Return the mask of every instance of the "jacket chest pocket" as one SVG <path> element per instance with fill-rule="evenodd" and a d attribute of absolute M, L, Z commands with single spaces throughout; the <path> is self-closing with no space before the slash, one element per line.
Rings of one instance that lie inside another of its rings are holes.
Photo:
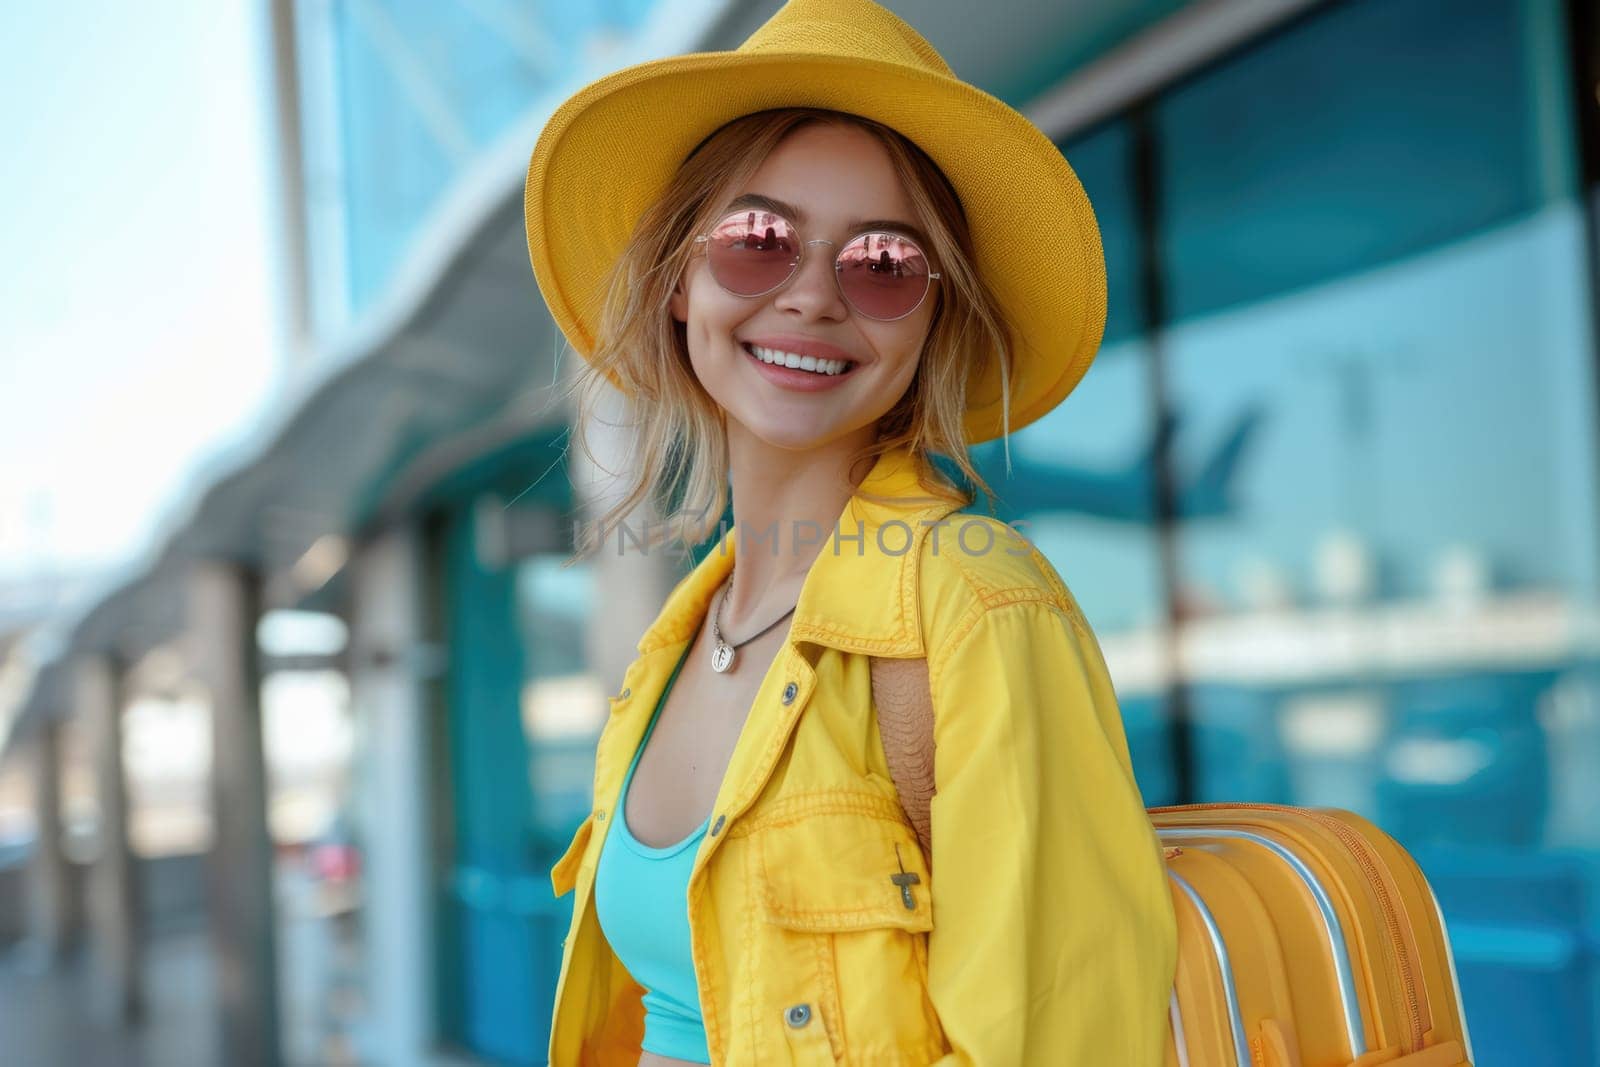
<path fill-rule="evenodd" d="M 943 1035 L 927 992 L 927 937 L 934 924 L 931 880 L 912 828 L 896 818 L 854 810 L 815 810 L 752 833 L 751 880 L 758 926 L 752 969 L 757 1015 L 756 1050 L 761 1063 L 927 1063 L 944 1050 Z"/>

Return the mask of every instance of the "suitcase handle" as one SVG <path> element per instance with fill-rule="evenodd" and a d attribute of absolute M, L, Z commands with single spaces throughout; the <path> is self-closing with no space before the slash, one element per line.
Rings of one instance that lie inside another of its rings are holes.
<path fill-rule="evenodd" d="M 1328 894 L 1315 874 L 1291 850 L 1262 834 L 1242 830 L 1221 828 L 1161 828 L 1157 831 L 1163 843 L 1225 838 L 1246 841 L 1266 849 L 1286 864 L 1306 885 L 1317 904 L 1336 969 L 1347 1038 L 1352 1055 L 1358 1059 L 1369 1051 L 1361 1017 L 1354 969 L 1350 960 L 1342 926 Z M 1223 970 L 1224 986 L 1235 1041 L 1236 1057 L 1241 1067 L 1250 1067 L 1248 1047 L 1238 1009 L 1237 996 L 1219 929 L 1197 894 L 1176 873 L 1169 870 L 1202 916 Z"/>
<path fill-rule="evenodd" d="M 1199 895 L 1183 877 L 1169 869 L 1168 874 L 1199 914 L 1208 934 L 1220 973 L 1234 1051 L 1235 1067 L 1252 1067 L 1248 1041 L 1246 1037 L 1231 965 L 1224 940 L 1211 912 Z M 1175 995 L 1171 1007 L 1175 1036 L 1182 1033 L 1181 1015 Z"/>

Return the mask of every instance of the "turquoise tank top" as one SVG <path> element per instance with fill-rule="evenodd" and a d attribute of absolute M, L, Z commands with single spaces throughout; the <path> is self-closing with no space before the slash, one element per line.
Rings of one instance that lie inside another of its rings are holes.
<path fill-rule="evenodd" d="M 627 773 L 615 810 L 615 822 L 603 845 L 596 872 L 594 894 L 597 918 L 608 943 L 631 976 L 647 990 L 642 998 L 646 1014 L 642 1050 L 704 1064 L 711 1062 L 701 1013 L 697 980 L 692 964 L 688 916 L 687 886 L 698 843 L 706 832 L 710 817 L 680 842 L 658 848 L 641 843 L 629 832 L 625 813 L 628 788 L 637 765 L 688 652 L 687 648 L 669 679 Z"/>

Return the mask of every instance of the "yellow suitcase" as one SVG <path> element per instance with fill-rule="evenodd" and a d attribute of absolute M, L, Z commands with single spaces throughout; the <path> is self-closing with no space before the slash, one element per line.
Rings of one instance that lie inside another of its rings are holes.
<path fill-rule="evenodd" d="M 1171 1067 L 1470 1067 L 1473 1058 L 1449 941 L 1437 900 L 1417 864 L 1387 833 L 1351 811 L 1262 804 L 1218 803 L 1149 809 L 1163 844 L 1181 933 L 1172 1009 Z"/>

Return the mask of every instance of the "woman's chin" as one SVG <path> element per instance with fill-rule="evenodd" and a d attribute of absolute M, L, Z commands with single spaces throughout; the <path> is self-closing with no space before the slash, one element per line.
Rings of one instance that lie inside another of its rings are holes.
<path fill-rule="evenodd" d="M 762 419 L 738 420 L 746 433 L 757 441 L 772 448 L 796 452 L 812 451 L 824 446 L 837 439 L 841 434 L 841 428 L 832 424 L 826 425 L 809 424 L 798 425 L 794 420 L 773 419 Z"/>
<path fill-rule="evenodd" d="M 765 432 L 753 430 L 752 435 L 769 447 L 794 452 L 804 452 L 813 451 L 827 444 L 833 439 L 832 435 L 820 433 L 797 433 L 792 431 L 786 431 L 775 429 Z"/>

